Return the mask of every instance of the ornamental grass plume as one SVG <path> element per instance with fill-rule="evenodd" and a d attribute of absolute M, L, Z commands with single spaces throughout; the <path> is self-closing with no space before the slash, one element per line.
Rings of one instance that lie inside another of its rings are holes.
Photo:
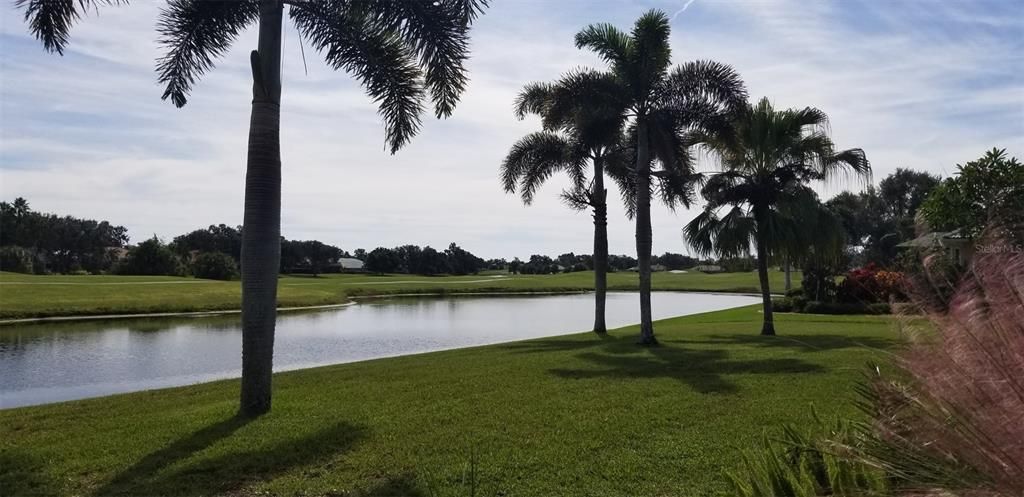
<path fill-rule="evenodd" d="M 934 284 L 942 275 L 911 278 L 909 292 L 925 316 L 906 316 L 902 321 L 911 341 L 907 350 L 897 355 L 895 373 L 876 369 L 876 375 L 862 387 L 863 407 L 872 417 L 873 443 L 863 452 L 866 459 L 887 473 L 899 495 L 942 495 L 972 497 L 1024 497 L 1024 254 L 1002 228 L 1000 237 L 983 239 L 987 247 L 1001 244 L 1018 250 L 979 251 L 948 299 L 936 294 L 948 287 Z M 946 305 L 933 305 L 942 300 Z"/>

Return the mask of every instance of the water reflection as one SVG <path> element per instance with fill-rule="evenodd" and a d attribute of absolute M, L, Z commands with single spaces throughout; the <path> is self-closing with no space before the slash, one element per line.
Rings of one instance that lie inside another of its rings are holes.
<path fill-rule="evenodd" d="M 13 407 L 237 377 L 240 369 L 240 317 L 236 315 L 42 323 L 0 327 L 0 407 Z M 571 295 L 513 296 L 413 297 L 365 300 L 358 305 L 322 311 L 280 314 L 275 344 L 275 371 L 549 336 L 585 330 L 592 324 L 593 295 L 584 294 Z M 757 303 L 756 297 L 658 292 L 652 296 L 656 319 Z M 619 327 L 639 321 L 635 293 L 610 293 L 607 305 L 608 327 Z"/>

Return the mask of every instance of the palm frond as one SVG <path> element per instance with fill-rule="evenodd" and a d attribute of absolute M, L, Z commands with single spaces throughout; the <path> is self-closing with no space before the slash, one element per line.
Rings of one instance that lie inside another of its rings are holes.
<path fill-rule="evenodd" d="M 626 118 L 625 113 L 628 104 L 623 97 L 624 89 L 612 73 L 584 69 L 569 72 L 549 87 L 545 108 L 541 115 L 544 127 L 550 130 L 561 129 L 574 132 L 580 140 L 593 148 L 617 141 Z"/>
<path fill-rule="evenodd" d="M 540 186 L 556 172 L 565 171 L 572 177 L 574 187 L 583 188 L 585 160 L 577 154 L 578 148 L 563 137 L 551 132 L 535 132 L 527 135 L 515 143 L 501 165 L 501 176 L 503 187 L 507 193 L 519 192 L 524 203 L 530 204 Z"/>
<path fill-rule="evenodd" d="M 337 10 L 362 13 L 373 20 L 374 30 L 396 34 L 416 57 L 424 73 L 424 82 L 431 95 L 437 117 L 445 117 L 451 114 L 469 79 L 464 64 L 468 56 L 469 23 L 487 2 L 461 0 L 429 1 L 359 0 L 339 1 L 332 2 L 328 7 Z"/>
<path fill-rule="evenodd" d="M 214 65 L 214 59 L 223 55 L 241 32 L 259 17 L 259 0 L 249 0 L 234 2 L 183 0 L 170 0 L 160 12 L 157 23 L 160 44 L 165 50 L 165 54 L 157 60 L 158 83 L 167 85 L 161 99 L 170 99 L 176 107 L 183 107 L 187 102 L 187 97 L 197 80 Z"/>
<path fill-rule="evenodd" d="M 614 67 L 625 67 L 629 60 L 633 49 L 633 42 L 628 35 L 609 23 L 590 24 L 575 35 L 575 44 L 578 49 L 588 48 L 598 54 L 601 58 Z"/>
<path fill-rule="evenodd" d="M 43 43 L 44 49 L 50 52 L 55 52 L 61 55 L 69 40 L 71 26 L 89 9 L 98 9 L 98 5 L 115 5 L 123 3 L 122 0 L 15 0 L 15 8 L 24 9 L 24 20 L 28 23 L 30 32 Z"/>
<path fill-rule="evenodd" d="M 516 117 L 521 120 L 529 114 L 543 115 L 544 111 L 548 104 L 553 88 L 553 84 L 536 82 L 526 84 L 516 97 L 514 104 L 514 112 Z"/>
<path fill-rule="evenodd" d="M 591 184 L 583 187 L 579 185 L 562 191 L 560 197 L 564 205 L 576 211 L 582 211 L 592 207 L 596 204 L 593 197 L 592 184 L 591 180 Z"/>
<path fill-rule="evenodd" d="M 713 103 L 724 111 L 731 113 L 736 113 L 746 108 L 748 95 L 743 81 L 738 73 L 729 65 L 709 60 L 698 60 L 685 63 L 676 67 L 670 73 L 667 79 L 667 85 L 670 91 L 668 96 L 674 102 L 701 101 Z"/>
<path fill-rule="evenodd" d="M 702 256 L 720 255 L 726 257 L 740 256 L 749 253 L 750 245 L 756 232 L 756 226 L 753 218 L 742 207 L 736 206 L 728 211 L 725 216 L 719 217 L 714 209 L 705 209 L 685 226 L 683 230 L 684 238 L 697 253 Z"/>
<path fill-rule="evenodd" d="M 631 34 L 634 44 L 630 59 L 631 75 L 637 78 L 633 81 L 634 91 L 641 95 L 646 95 L 658 82 L 662 81 L 671 61 L 671 50 L 669 42 L 670 29 L 669 18 L 665 13 L 659 10 L 650 10 L 637 19 Z"/>
<path fill-rule="evenodd" d="M 297 29 L 310 41 L 311 46 L 322 53 L 329 65 L 336 69 L 344 69 L 360 81 L 371 98 L 377 103 L 386 128 L 386 139 L 390 150 L 393 154 L 418 132 L 421 123 L 420 116 L 424 108 L 424 92 L 422 74 L 416 62 L 416 54 L 408 47 L 399 33 L 380 30 L 380 24 L 357 9 L 338 8 L 330 4 L 310 2 L 302 4 L 302 8 L 289 10 Z"/>

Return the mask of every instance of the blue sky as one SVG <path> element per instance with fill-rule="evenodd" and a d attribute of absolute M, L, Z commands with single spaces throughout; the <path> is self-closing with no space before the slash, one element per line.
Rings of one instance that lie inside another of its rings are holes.
<path fill-rule="evenodd" d="M 901 166 L 945 175 L 992 147 L 1008 148 L 1012 155 L 1024 158 L 1024 3 L 1017 1 L 904 1 L 688 0 L 678 1 L 492 0 L 493 5 L 474 27 L 470 85 L 453 117 L 440 121 L 429 118 L 413 143 L 392 157 L 385 151 L 383 130 L 372 103 L 346 74 L 331 71 L 307 45 L 305 74 L 294 28 L 286 27 L 282 129 L 283 173 L 283 233 L 290 238 L 316 238 L 350 249 L 413 243 L 444 248 L 451 240 L 484 257 L 506 257 L 591 251 L 590 215 L 569 211 L 556 198 L 562 183 L 553 181 L 528 208 L 500 190 L 497 168 L 511 143 L 539 126 L 535 120 L 516 121 L 511 112 L 512 99 L 525 82 L 552 80 L 572 67 L 602 65 L 596 57 L 573 48 L 572 35 L 589 22 L 611 22 L 625 29 L 645 10 L 658 7 L 673 15 L 673 61 L 710 58 L 733 65 L 745 79 L 752 98 L 770 97 L 778 107 L 816 106 L 830 114 L 833 136 L 839 147 L 863 147 L 873 165 L 876 181 Z M 198 85 L 184 110 L 160 100 L 153 67 L 158 51 L 153 28 L 160 1 L 105 8 L 84 18 L 73 31 L 70 48 L 63 57 L 45 53 L 31 36 L 9 1 L 0 10 L 0 198 L 26 197 L 37 210 L 108 219 L 127 226 L 136 241 L 155 234 L 165 238 L 213 223 L 240 224 L 250 84 L 247 55 L 255 43 L 255 32 L 248 32 Z M 659 209 L 654 214 L 655 252 L 685 251 L 679 232 L 694 212 Z M 633 252 L 632 226 L 617 205 L 610 210 L 610 249 L 615 253 Z M 856 185 L 830 184 L 818 189 L 826 197 Z"/>

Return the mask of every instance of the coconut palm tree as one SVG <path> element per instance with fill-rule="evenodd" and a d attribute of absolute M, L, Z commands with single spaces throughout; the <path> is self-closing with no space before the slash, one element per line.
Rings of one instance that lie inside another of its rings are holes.
<path fill-rule="evenodd" d="M 250 417 L 267 412 L 271 406 L 271 379 L 280 243 L 280 218 L 281 173 L 280 142 L 281 52 L 284 6 L 296 30 L 336 69 L 343 69 L 358 79 L 379 107 L 389 149 L 393 154 L 418 132 L 426 99 L 432 101 L 437 118 L 450 116 L 468 80 L 464 65 L 468 52 L 469 25 L 486 5 L 486 0 L 450 0 L 397 2 L 389 0 L 249 0 L 225 1 L 169 0 L 159 15 L 157 30 L 164 54 L 157 62 L 158 81 L 165 86 L 162 98 L 181 108 L 196 82 L 226 52 L 242 31 L 253 25 L 258 27 L 257 49 L 250 53 L 253 83 L 245 188 L 242 249 L 242 317 L 243 325 L 241 413 Z M 50 52 L 64 53 L 72 24 L 99 5 L 120 4 L 120 0 L 16 0 L 31 31 Z"/>
<path fill-rule="evenodd" d="M 669 19 L 664 12 L 653 10 L 638 18 L 629 34 L 609 24 L 594 24 L 585 28 L 575 36 L 576 47 L 593 50 L 606 62 L 626 104 L 622 111 L 632 122 L 627 136 L 634 145 L 633 190 L 632 196 L 635 210 L 637 256 L 639 269 L 641 324 L 640 345 L 656 345 L 651 310 L 651 260 L 652 238 L 650 206 L 652 191 L 652 178 L 672 176 L 672 181 L 685 181 L 692 177 L 692 162 L 683 137 L 685 131 L 692 129 L 716 129 L 733 110 L 744 106 L 747 97 L 742 81 L 732 67 L 712 61 L 696 61 L 670 68 Z M 662 192 L 686 206 L 689 202 L 688 187 Z"/>
<path fill-rule="evenodd" d="M 535 83 L 527 85 L 516 99 L 515 114 L 521 120 L 529 113 L 541 116 L 544 130 L 527 135 L 515 143 L 501 166 L 502 182 L 506 193 L 519 193 L 524 204 L 531 204 L 537 190 L 554 173 L 565 172 L 571 178 L 572 186 L 561 194 L 564 202 L 576 210 L 592 209 L 594 226 L 595 317 L 593 331 L 599 334 L 606 333 L 605 312 L 608 259 L 607 216 L 607 191 L 604 185 L 605 174 L 623 174 L 630 157 L 622 136 L 624 121 L 617 85 L 610 74 L 586 70 L 569 74 L 553 84 Z M 588 181 L 587 169 L 592 166 L 593 172 Z"/>
<path fill-rule="evenodd" d="M 719 254 L 729 256 L 748 252 L 752 244 L 756 248 L 759 277 L 763 300 L 763 318 L 762 335 L 775 335 L 768 275 L 769 259 L 781 255 L 795 256 L 806 252 L 800 245 L 825 247 L 842 231 L 835 218 L 824 208 L 808 185 L 811 181 L 828 181 L 843 173 L 870 182 L 871 169 L 863 151 L 859 149 L 837 151 L 828 134 L 828 120 L 825 113 L 815 108 L 776 110 L 765 97 L 755 106 L 750 106 L 733 120 L 731 126 L 717 133 L 694 133 L 694 142 L 708 150 L 722 170 L 709 177 L 701 190 L 706 206 L 684 229 L 684 235 L 697 252 L 703 255 Z"/>

